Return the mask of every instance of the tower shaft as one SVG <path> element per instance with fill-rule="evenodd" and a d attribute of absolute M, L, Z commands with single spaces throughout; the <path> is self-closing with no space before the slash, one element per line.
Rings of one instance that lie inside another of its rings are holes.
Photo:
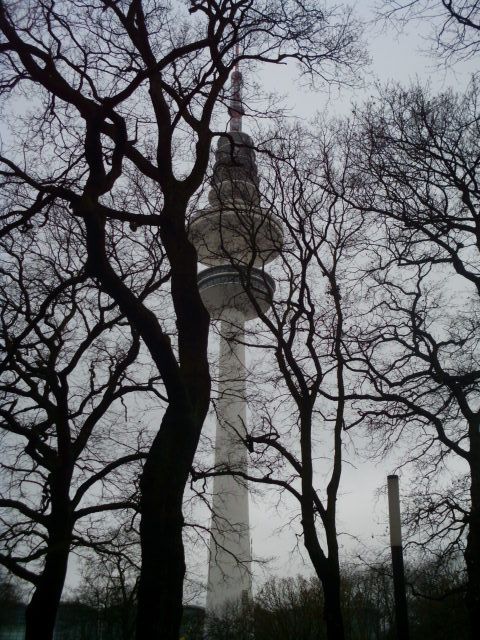
<path fill-rule="evenodd" d="M 207 613 L 219 613 L 230 603 L 234 605 L 251 598 L 251 561 L 249 519 L 248 488 L 246 481 L 233 475 L 219 475 L 214 477 L 213 490 L 210 555 L 209 564 L 207 602 Z M 218 374 L 219 378 L 215 451 L 215 468 L 220 471 L 247 472 L 247 451 L 242 439 L 246 432 L 246 402 L 244 316 L 232 309 L 224 315 L 221 325 L 220 350 Z"/>

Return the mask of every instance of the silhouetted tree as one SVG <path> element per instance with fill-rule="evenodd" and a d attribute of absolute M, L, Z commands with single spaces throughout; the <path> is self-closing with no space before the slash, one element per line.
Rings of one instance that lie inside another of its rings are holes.
<path fill-rule="evenodd" d="M 420 472 L 415 492 L 417 499 L 410 521 L 423 531 L 424 538 L 437 544 L 443 536 L 447 547 L 466 538 L 465 557 L 468 577 L 467 602 L 471 620 L 471 638 L 475 637 L 479 626 L 480 592 L 480 416 L 478 412 L 479 352 L 480 235 L 478 221 L 479 191 L 478 88 L 474 83 L 463 97 L 448 92 L 434 97 L 417 86 L 405 91 L 398 87 L 387 88 L 379 99 L 358 110 L 353 121 L 342 129 L 343 153 L 349 158 L 350 170 L 340 176 L 329 169 L 325 187 L 348 203 L 369 220 L 369 241 L 364 250 L 372 262 L 364 265 L 365 304 L 358 318 L 362 338 L 352 341 L 352 367 L 362 378 L 358 398 L 370 399 L 370 408 L 359 408 L 361 417 L 370 423 L 384 450 L 396 444 L 403 433 L 407 460 L 417 461 Z M 450 487 L 438 472 L 445 471 L 452 480 Z"/>
<path fill-rule="evenodd" d="M 101 630 L 101 638 L 119 638 L 123 640 L 130 640 L 134 637 L 138 581 L 140 573 L 140 553 L 138 532 L 115 531 L 114 543 L 109 546 L 108 553 L 89 553 L 82 561 L 82 578 L 79 586 L 73 595 L 73 601 L 88 605 L 96 614 L 96 627 Z"/>
<path fill-rule="evenodd" d="M 86 272 L 114 302 L 148 349 L 165 385 L 168 405 L 144 466 L 140 484 L 141 510 L 142 569 L 139 587 L 138 640 L 156 637 L 177 640 L 181 614 L 184 567 L 182 498 L 209 403 L 210 383 L 207 350 L 209 319 L 198 294 L 196 253 L 188 238 L 185 221 L 188 203 L 201 184 L 207 168 L 215 107 L 224 97 L 228 75 L 238 61 L 282 62 L 294 58 L 310 77 L 337 80 L 342 70 L 352 70 L 363 56 L 357 45 L 359 26 L 346 11 L 314 2 L 229 0 L 221 3 L 205 0 L 167 4 L 152 0 L 88 0 L 84 2 L 43 0 L 29 4 L 3 0 L 0 4 L 1 57 L 2 65 L 0 89 L 5 100 L 27 96 L 30 104 L 26 114 L 10 120 L 9 143 L 2 157 L 2 176 L 11 183 L 15 196 L 3 219 L 7 229 L 33 221 L 52 201 L 59 202 L 85 225 Z M 119 276 L 110 259 L 112 224 L 124 222 L 133 230 L 143 225 L 157 229 L 171 269 L 170 290 L 176 325 L 173 341 L 164 323 Z M 155 197 L 144 199 L 140 210 L 130 196 L 139 190 Z"/>
<path fill-rule="evenodd" d="M 303 543 L 324 591 L 324 613 L 328 639 L 344 639 L 341 605 L 341 584 L 337 521 L 337 500 L 342 470 L 343 449 L 342 434 L 347 422 L 345 369 L 344 324 L 352 323 L 348 270 L 356 255 L 358 239 L 362 231 L 362 219 L 339 199 L 320 189 L 320 166 L 314 138 L 304 129 L 285 130 L 272 137 L 277 141 L 264 149 L 261 192 L 263 210 L 258 209 L 255 230 L 245 223 L 245 211 L 238 211 L 238 220 L 231 221 L 244 243 L 252 248 L 252 260 L 246 265 L 231 255 L 231 264 L 238 268 L 252 303 L 256 308 L 260 321 L 248 327 L 246 341 L 262 355 L 262 365 L 254 374 L 268 385 L 264 392 L 256 384 L 250 400 L 255 413 L 246 435 L 238 434 L 250 451 L 251 469 L 249 473 L 228 464 L 212 470 L 197 470 L 200 476 L 234 474 L 237 479 L 272 486 L 290 494 L 298 505 Z M 271 309 L 265 311 L 258 299 L 251 268 L 261 262 L 262 255 L 254 249 L 258 229 L 272 223 L 283 227 L 283 244 L 276 247 L 278 258 L 270 264 L 276 287 Z M 319 456 L 330 461 L 320 477 L 314 461 Z"/>
<path fill-rule="evenodd" d="M 84 269 L 85 254 L 80 223 L 53 209 L 42 227 L 14 231 L 0 241 L 0 338 L 5 347 L 0 366 L 0 440 L 2 444 L 0 504 L 0 563 L 15 575 L 33 585 L 32 595 L 26 611 L 26 638 L 52 635 L 65 578 L 70 552 L 81 547 L 109 547 L 109 536 L 101 522 L 110 511 L 134 514 L 138 508 L 137 477 L 148 445 L 148 434 L 138 420 L 129 418 L 129 396 L 143 390 L 159 401 L 158 374 L 140 353 L 140 339 L 109 299 L 92 284 Z M 143 267 L 139 255 L 136 267 L 122 273 L 122 281 L 130 284 L 141 298 L 153 293 L 163 280 L 161 254 L 155 258 L 152 248 L 156 238 L 143 236 L 145 246 Z M 122 269 L 121 249 L 122 239 L 118 233 L 116 263 Z"/>
<path fill-rule="evenodd" d="M 429 22 L 432 28 L 432 33 L 434 48 L 448 62 L 462 61 L 477 56 L 480 49 L 479 36 L 480 32 L 480 2 L 473 0 L 383 0 L 384 9 L 380 9 L 383 16 L 401 23 L 423 19 Z"/>
<path fill-rule="evenodd" d="M 261 588 L 253 600 L 254 638 L 261 640 L 289 640 L 293 637 L 303 640 L 316 640 L 328 637 L 322 613 L 324 605 L 323 590 L 317 578 L 296 577 L 270 578 Z M 455 636 L 462 640 L 468 637 L 468 627 L 464 605 L 458 587 L 462 585 L 463 573 L 460 567 L 454 563 L 441 563 L 429 562 L 413 567 L 407 566 L 408 594 L 412 640 L 447 640 Z M 346 640 L 393 640 L 396 636 L 393 621 L 393 601 L 391 569 L 388 562 L 377 561 L 374 565 L 346 567 L 342 568 L 342 605 L 344 614 Z M 241 640 L 244 636 L 245 616 L 233 607 L 217 623 L 214 640 Z"/>

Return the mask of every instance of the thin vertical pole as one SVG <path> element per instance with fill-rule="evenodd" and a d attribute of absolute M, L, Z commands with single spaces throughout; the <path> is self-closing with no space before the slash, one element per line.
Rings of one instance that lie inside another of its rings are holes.
<path fill-rule="evenodd" d="M 401 527 L 400 511 L 399 488 L 399 480 L 397 475 L 389 475 L 387 479 L 388 491 L 390 538 L 393 576 L 395 608 L 395 615 L 397 635 L 398 640 L 409 640 L 409 627 L 405 583 Z"/>

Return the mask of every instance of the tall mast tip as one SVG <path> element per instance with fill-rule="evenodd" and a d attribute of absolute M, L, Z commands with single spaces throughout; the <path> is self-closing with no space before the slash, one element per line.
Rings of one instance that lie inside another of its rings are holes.
<path fill-rule="evenodd" d="M 242 117 L 244 113 L 244 110 L 242 102 L 242 75 L 239 69 L 238 60 L 240 51 L 238 42 L 235 47 L 235 53 L 236 59 L 232 74 L 231 85 L 231 96 L 228 110 L 230 117 L 230 131 L 233 132 L 242 130 Z"/>

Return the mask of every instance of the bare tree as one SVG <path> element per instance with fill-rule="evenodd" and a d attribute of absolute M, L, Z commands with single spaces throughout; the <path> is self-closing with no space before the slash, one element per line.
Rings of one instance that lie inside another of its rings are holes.
<path fill-rule="evenodd" d="M 182 539 L 182 497 L 209 403 L 210 385 L 207 349 L 209 319 L 198 294 L 196 253 L 188 238 L 184 219 L 188 203 L 201 184 L 208 162 L 215 106 L 222 100 L 229 73 L 239 60 L 280 63 L 295 58 L 309 76 L 335 80 L 342 71 L 354 69 L 363 55 L 357 44 L 360 27 L 343 8 L 328 8 L 317 2 L 228 0 L 220 3 L 204 0 L 168 5 L 152 0 L 103 0 L 21 3 L 3 0 L 0 4 L 2 70 L 1 89 L 5 100 L 25 95 L 32 105 L 25 118 L 15 119 L 16 137 L 2 159 L 4 176 L 23 186 L 25 200 L 3 216 L 7 228 L 31 219 L 52 200 L 64 203 L 84 223 L 88 274 L 116 304 L 148 348 L 165 385 L 168 404 L 157 435 L 149 451 L 141 479 L 142 572 L 139 587 L 138 640 L 162 636 L 176 640 L 181 616 L 182 585 L 185 567 Z M 109 231 L 113 221 L 157 227 L 171 268 L 171 297 L 176 319 L 175 341 L 168 337 L 163 323 L 119 277 L 111 263 Z M 139 210 L 132 207 L 128 195 L 148 184 L 156 199 Z"/>
<path fill-rule="evenodd" d="M 382 16 L 396 22 L 405 23 L 411 20 L 427 19 L 432 26 L 432 36 L 435 49 L 447 62 L 451 62 L 467 60 L 478 55 L 480 48 L 480 3 L 476 0 L 382 0 L 380 7 L 380 12 Z"/>
<path fill-rule="evenodd" d="M 361 233 L 362 220 L 339 200 L 320 189 L 318 147 L 307 131 L 297 128 L 266 136 L 276 141 L 264 147 L 261 190 L 263 210 L 255 203 L 256 213 L 249 221 L 243 209 L 238 211 L 238 220 L 226 220 L 225 224 L 234 225 L 243 244 L 250 247 L 251 259 L 247 264 L 236 256 L 230 256 L 232 265 L 237 268 L 246 291 L 261 321 L 248 329 L 246 342 L 262 354 L 260 370 L 255 371 L 255 379 L 262 379 L 268 386 L 264 392 L 256 385 L 250 403 L 255 412 L 251 426 L 246 425 L 246 435 L 239 433 L 249 451 L 252 471 L 248 473 L 232 463 L 208 470 L 196 470 L 199 476 L 234 474 L 237 479 L 272 486 L 290 494 L 298 504 L 303 542 L 324 591 L 324 615 L 328 639 L 345 638 L 342 618 L 340 564 L 337 525 L 337 500 L 342 470 L 343 449 L 342 434 L 346 424 L 344 322 L 349 323 L 350 293 L 348 267 L 356 251 L 357 236 Z M 271 268 L 276 287 L 271 309 L 266 311 L 259 296 L 253 269 L 268 252 L 256 252 L 256 238 L 272 221 L 283 228 L 283 244 L 275 248 L 279 255 Z M 315 463 L 317 456 L 328 461 L 320 472 Z"/>
<path fill-rule="evenodd" d="M 280 640 L 287 640 L 293 636 L 309 640 L 314 638 L 320 640 L 326 638 L 325 625 L 322 619 L 323 601 L 323 595 L 321 585 L 318 580 L 313 578 L 308 580 L 300 576 L 294 578 L 270 579 L 263 585 L 256 598 L 255 605 L 255 636 L 264 640 L 276 638 Z"/>
<path fill-rule="evenodd" d="M 480 415 L 478 411 L 480 254 L 478 169 L 480 158 L 478 147 L 478 89 L 474 83 L 464 97 L 449 93 L 433 96 L 416 86 L 407 91 L 397 87 L 387 89 L 379 99 L 357 112 L 355 120 L 343 129 L 343 152 L 349 157 L 351 170 L 340 177 L 329 172 L 326 186 L 371 221 L 368 251 L 372 262 L 365 270 L 365 304 L 359 318 L 362 334 L 352 367 L 363 376 L 360 388 L 371 403 L 369 409 L 360 409 L 361 416 L 368 420 L 385 445 L 393 446 L 403 433 L 408 460 L 418 461 L 426 501 L 416 513 L 414 524 L 428 527 L 431 542 L 446 534 L 454 544 L 466 536 L 465 558 L 468 577 L 467 597 L 472 639 L 478 633 L 480 604 Z M 454 473 L 450 488 L 444 487 L 439 471 Z M 422 490 L 417 490 L 417 505 L 421 503 Z"/>
<path fill-rule="evenodd" d="M 134 637 L 136 604 L 140 566 L 139 533 L 125 527 L 112 531 L 113 542 L 106 553 L 87 552 L 82 559 L 81 582 L 72 595 L 72 602 L 88 605 L 96 616 L 96 626 L 99 631 L 99 637 L 106 638 L 119 638 L 123 640 L 130 640 Z"/>
<path fill-rule="evenodd" d="M 320 617 L 323 604 L 323 594 L 318 578 L 295 578 L 271 579 L 260 589 L 255 602 L 255 637 L 259 640 L 288 640 L 294 636 L 308 640 L 325 638 L 325 627 Z M 421 593 L 412 589 L 408 592 L 412 623 L 412 637 L 429 639 L 442 638 L 446 640 L 451 637 L 467 638 L 467 629 L 464 608 L 457 588 L 462 578 L 462 572 L 453 564 L 437 564 L 432 562 L 417 564 L 408 568 L 409 587 L 414 584 L 421 589 Z M 345 615 L 346 637 L 350 640 L 385 640 L 394 638 L 392 579 L 388 561 L 379 561 L 378 556 L 374 566 L 356 566 L 344 567 L 342 571 L 342 602 Z M 451 592 L 446 598 L 445 592 Z"/>
<path fill-rule="evenodd" d="M 5 236 L 0 244 L 0 333 L 5 349 L 0 366 L 0 439 L 2 446 L 0 501 L 0 564 L 34 587 L 26 612 L 26 638 L 46 638 L 52 636 L 71 551 L 84 547 L 109 549 L 109 533 L 101 523 L 113 511 L 133 516 L 138 509 L 137 477 L 148 446 L 148 436 L 138 417 L 132 418 L 131 394 L 144 391 L 159 401 L 158 374 L 140 353 L 140 339 L 109 299 L 92 284 L 85 272 L 82 230 L 78 222 L 52 209 L 47 222 Z M 141 298 L 154 293 L 163 279 L 161 254 L 155 260 L 155 238 L 144 234 L 147 257 L 140 278 L 137 270 L 122 273 L 122 281 L 129 282 Z M 116 262 L 121 269 L 121 235 L 117 234 Z"/>
<path fill-rule="evenodd" d="M 17 609 L 22 606 L 25 596 L 20 580 L 4 569 L 4 567 L 0 567 L 0 631 L 11 623 Z"/>

